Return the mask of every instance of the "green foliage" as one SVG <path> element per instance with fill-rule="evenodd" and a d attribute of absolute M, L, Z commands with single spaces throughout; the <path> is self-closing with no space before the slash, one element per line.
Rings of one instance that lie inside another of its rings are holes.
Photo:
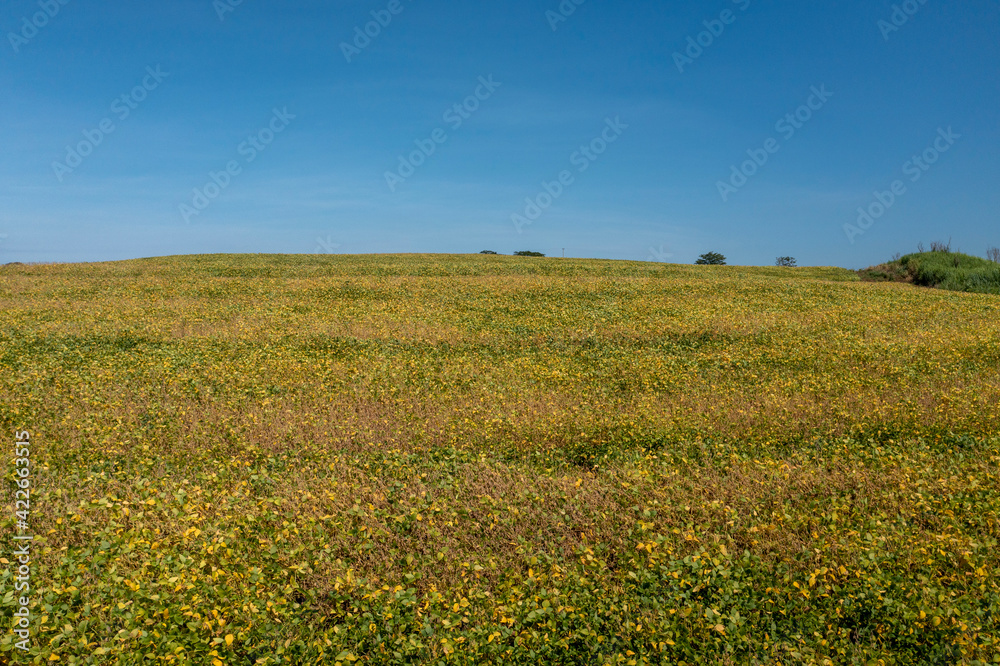
<path fill-rule="evenodd" d="M 934 244 L 931 251 L 906 255 L 889 263 L 859 271 L 860 278 L 870 281 L 884 281 L 907 282 L 920 286 L 964 292 L 1000 294 L 1000 266 L 990 260 L 965 254 L 947 251 L 945 244 Z"/>
<path fill-rule="evenodd" d="M 726 257 L 720 253 L 714 252 L 709 252 L 700 256 L 695 263 L 698 265 L 726 265 Z"/>
<path fill-rule="evenodd" d="M 530 257 L 544 257 L 544 254 L 536 251 L 518 251 L 514 253 L 515 256 Z"/>
<path fill-rule="evenodd" d="M 797 262 L 795 258 L 790 256 L 783 256 L 776 259 L 775 265 L 779 267 L 797 267 Z"/>
<path fill-rule="evenodd" d="M 480 254 L 489 255 L 497 255 L 497 252 L 490 250 L 484 250 L 480 252 Z"/>
<path fill-rule="evenodd" d="M 912 283 L 912 274 L 897 260 L 864 269 L 858 270 L 858 275 L 862 281 L 871 282 L 901 282 Z"/>

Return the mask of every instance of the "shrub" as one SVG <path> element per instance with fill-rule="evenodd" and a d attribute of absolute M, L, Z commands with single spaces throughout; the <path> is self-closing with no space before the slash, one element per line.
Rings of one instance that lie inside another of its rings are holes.
<path fill-rule="evenodd" d="M 1000 263 L 1000 248 L 992 247 L 987 250 L 987 259 L 995 263 Z"/>
<path fill-rule="evenodd" d="M 480 254 L 487 255 L 497 255 L 497 252 L 490 250 L 484 250 L 480 252 Z"/>
<path fill-rule="evenodd" d="M 518 251 L 514 252 L 515 256 L 536 257 L 545 257 L 545 254 L 539 252 L 533 251 Z"/>
<path fill-rule="evenodd" d="M 698 265 L 726 265 L 726 257 L 720 253 L 714 252 L 708 252 L 708 253 L 701 255 L 695 263 Z"/>
<path fill-rule="evenodd" d="M 779 267 L 797 267 L 797 262 L 795 258 L 790 256 L 783 256 L 776 259 L 775 265 Z"/>
<path fill-rule="evenodd" d="M 859 277 L 864 281 L 875 281 L 906 282 L 920 286 L 967 292 L 1000 294 L 1000 269 L 994 261 L 972 256 L 957 252 L 950 252 L 939 249 L 933 249 L 930 251 L 894 257 L 893 261 L 858 271 Z M 936 242 L 931 248 L 946 246 Z"/>
<path fill-rule="evenodd" d="M 891 262 L 868 268 L 857 271 L 862 281 L 871 282 L 902 282 L 913 283 L 913 276 L 896 260 Z"/>
<path fill-rule="evenodd" d="M 922 286 L 933 287 L 956 291 L 984 293 L 1000 293 L 1000 268 L 994 263 L 981 258 L 964 254 L 932 250 L 926 253 L 906 255 L 899 260 L 898 265 L 910 276 L 913 283 Z"/>

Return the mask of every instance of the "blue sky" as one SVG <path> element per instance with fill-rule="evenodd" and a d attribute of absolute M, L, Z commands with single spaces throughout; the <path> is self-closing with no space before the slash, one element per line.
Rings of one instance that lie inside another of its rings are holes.
<path fill-rule="evenodd" d="M 802 265 L 866 266 L 939 238 L 978 256 L 1000 243 L 1000 4 L 996 0 L 816 3 L 727 0 L 688 2 L 516 0 L 497 4 L 428 0 L 301 1 L 173 0 L 161 3 L 8 0 L 0 11 L 0 261 L 88 261 L 213 252 L 347 253 L 541 251 L 554 255 L 691 262 L 704 251 L 721 251 L 735 264 L 771 264 L 778 255 L 794 255 Z"/>

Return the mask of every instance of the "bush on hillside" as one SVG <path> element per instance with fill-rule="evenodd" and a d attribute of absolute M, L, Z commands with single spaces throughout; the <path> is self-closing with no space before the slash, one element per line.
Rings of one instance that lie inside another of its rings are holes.
<path fill-rule="evenodd" d="M 1000 265 L 991 261 L 965 254 L 941 249 L 951 246 L 940 243 L 933 243 L 930 251 L 906 255 L 894 261 L 859 271 L 862 280 L 877 281 L 908 282 L 916 285 L 955 291 L 1000 294 Z"/>

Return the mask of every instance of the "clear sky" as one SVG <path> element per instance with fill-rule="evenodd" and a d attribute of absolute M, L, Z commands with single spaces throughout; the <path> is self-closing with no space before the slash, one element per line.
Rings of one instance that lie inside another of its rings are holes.
<path fill-rule="evenodd" d="M 347 253 L 538 251 L 553 255 L 691 262 L 704 251 L 722 251 L 734 264 L 772 264 L 777 255 L 793 255 L 803 265 L 868 266 L 936 239 L 978 256 L 1000 241 L 1000 4 L 995 0 L 845 0 L 841 2 L 573 0 L 515 0 L 497 3 L 432 0 L 173 0 L 161 1 L 5 0 L 0 8 L 0 262 L 85 261 L 212 252 Z"/>

